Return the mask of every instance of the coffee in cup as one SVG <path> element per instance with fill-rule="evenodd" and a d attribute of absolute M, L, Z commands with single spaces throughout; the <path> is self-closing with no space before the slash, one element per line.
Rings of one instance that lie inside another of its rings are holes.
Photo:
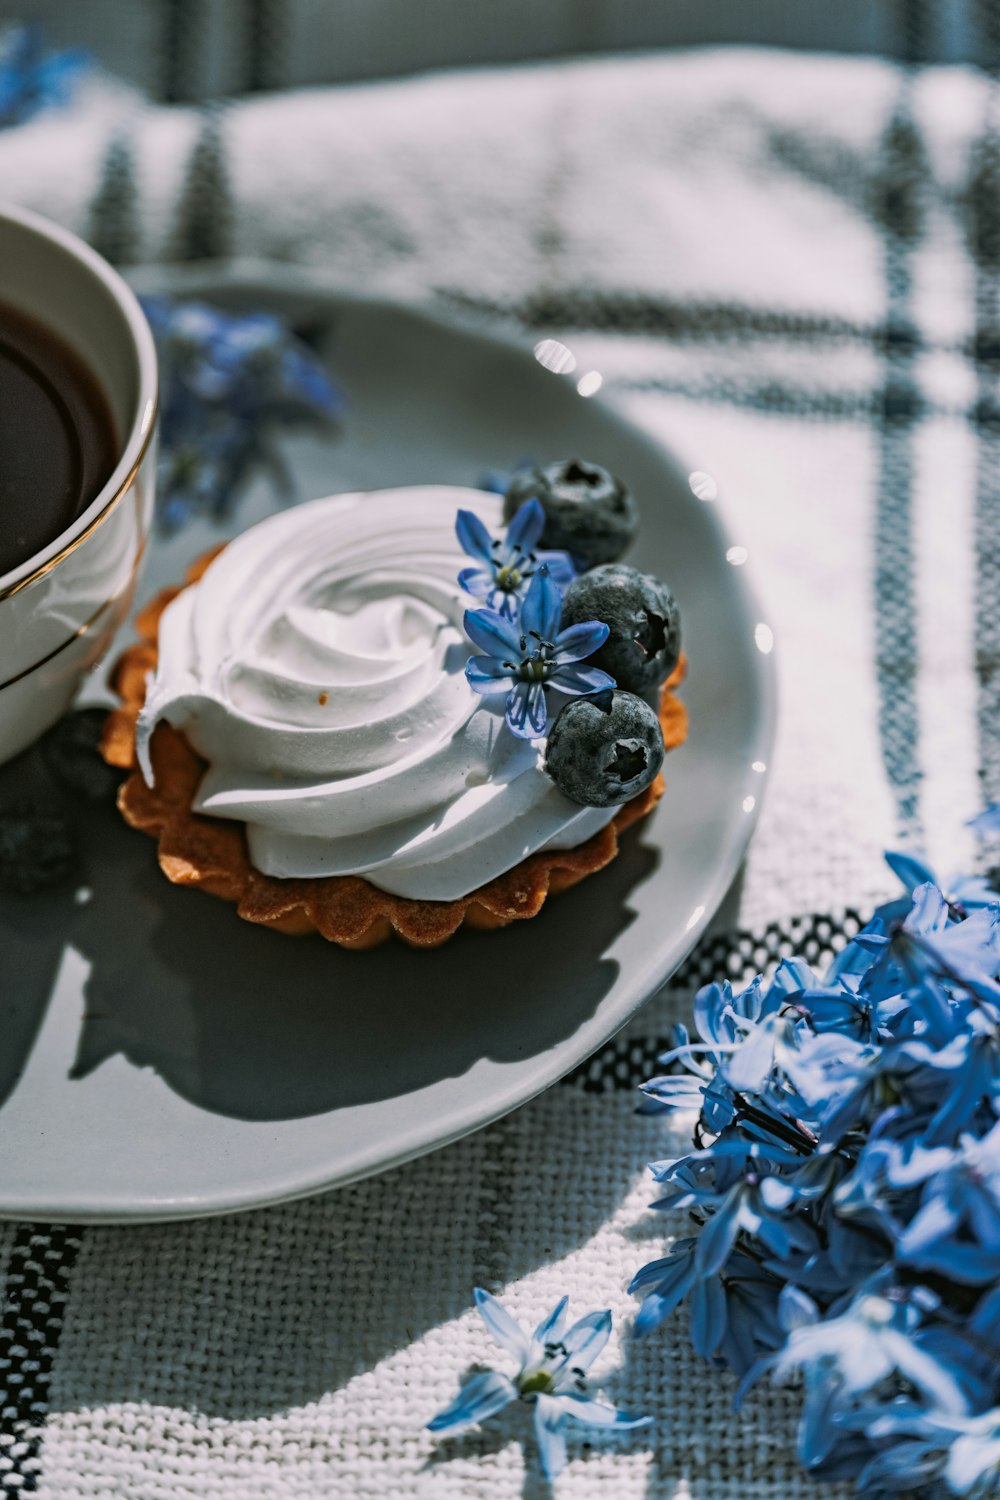
<path fill-rule="evenodd" d="M 155 471 L 156 358 L 151 333 L 136 299 L 119 275 L 76 236 L 20 207 L 0 204 L 0 762 L 24 748 L 67 709 L 84 673 L 99 660 L 128 610 L 151 522 Z"/>

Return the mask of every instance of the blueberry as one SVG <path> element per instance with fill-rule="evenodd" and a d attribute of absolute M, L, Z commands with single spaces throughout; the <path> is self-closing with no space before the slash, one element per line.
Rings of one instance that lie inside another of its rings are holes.
<path fill-rule="evenodd" d="M 0 807 L 0 889 L 26 894 L 52 884 L 70 873 L 75 863 L 75 852 L 71 826 L 65 815 L 54 809 L 39 809 L 29 804 L 21 803 Z"/>
<path fill-rule="evenodd" d="M 673 593 L 666 584 L 623 563 L 600 566 L 576 578 L 567 590 L 563 601 L 562 628 L 594 619 L 608 625 L 611 634 L 589 661 L 614 677 L 618 686 L 634 693 L 648 693 L 664 681 L 676 667 L 680 655 L 681 639 L 679 611 Z"/>
<path fill-rule="evenodd" d="M 558 714 L 547 739 L 544 767 L 559 789 L 572 800 L 585 806 L 608 807 L 621 805 L 646 790 L 658 774 L 665 754 L 661 727 L 657 715 L 643 699 L 631 693 L 610 689 L 590 697 L 573 698 Z"/>
<path fill-rule="evenodd" d="M 504 518 L 509 521 L 522 504 L 535 496 L 545 511 L 546 521 L 540 544 L 544 548 L 569 552 L 580 567 L 587 568 L 619 558 L 635 536 L 639 522 L 637 503 L 623 483 L 599 465 L 576 459 L 570 459 L 516 471 L 507 489 L 504 507 Z"/>
<path fill-rule="evenodd" d="M 41 740 L 40 745 L 47 767 L 61 784 L 89 801 L 113 801 L 122 773 L 103 761 L 98 748 L 102 730 L 107 718 L 107 709 L 89 708 L 66 714 Z"/>

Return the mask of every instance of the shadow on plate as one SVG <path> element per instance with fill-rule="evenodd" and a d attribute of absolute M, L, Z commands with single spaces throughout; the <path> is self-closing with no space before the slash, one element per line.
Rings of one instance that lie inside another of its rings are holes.
<path fill-rule="evenodd" d="M 118 1052 L 137 1066 L 152 1066 L 179 1095 L 207 1110 L 246 1120 L 292 1119 L 398 1096 L 465 1072 L 482 1057 L 504 1062 L 540 1054 L 572 1034 L 595 1010 L 615 980 L 619 965 L 603 955 L 632 918 L 626 902 L 633 886 L 648 875 L 658 856 L 631 834 L 610 869 L 549 904 L 539 918 L 494 934 L 460 934 L 439 950 L 419 953 L 395 941 L 368 953 L 347 953 L 316 938 L 289 940 L 245 924 L 225 902 L 169 886 L 156 866 L 151 842 L 122 825 L 111 807 L 86 807 L 77 815 L 85 841 L 84 882 L 90 894 L 83 904 L 71 890 L 6 900 L 0 906 L 0 944 L 5 960 L 0 1100 L 7 1097 L 25 1065 L 43 1016 L 59 985 L 63 950 L 72 946 L 90 965 L 73 1077 L 83 1079 Z M 72 1015 L 76 996 L 63 994 L 59 1008 Z"/>

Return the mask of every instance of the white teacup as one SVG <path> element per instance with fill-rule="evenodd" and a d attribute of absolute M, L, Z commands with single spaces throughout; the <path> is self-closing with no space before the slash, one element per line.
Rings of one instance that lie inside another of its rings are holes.
<path fill-rule="evenodd" d="M 75 351 L 101 387 L 116 425 L 118 460 L 107 483 L 86 510 L 52 542 L 0 578 L 0 763 L 22 750 L 67 709 L 84 673 L 97 663 L 128 609 L 151 522 L 154 492 L 157 365 L 151 333 L 135 297 L 115 271 L 77 237 L 31 212 L 0 202 L 0 301 L 46 326 Z"/>

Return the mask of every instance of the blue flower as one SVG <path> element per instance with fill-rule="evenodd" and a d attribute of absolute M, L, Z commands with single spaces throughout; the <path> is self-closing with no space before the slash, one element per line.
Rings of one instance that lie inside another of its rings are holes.
<path fill-rule="evenodd" d="M 788 1335 L 782 1348 L 760 1361 L 743 1380 L 737 1400 L 766 1371 L 780 1382 L 801 1371 L 805 1388 L 799 1432 L 799 1456 L 809 1470 L 827 1464 L 862 1397 L 899 1375 L 926 1401 L 949 1413 L 963 1413 L 968 1406 L 960 1383 L 932 1351 L 922 1346 L 920 1333 L 921 1311 L 916 1301 L 891 1300 L 875 1291 L 862 1291 L 840 1315 L 822 1318 L 817 1304 L 798 1288 L 789 1285 L 781 1294 L 779 1313 Z"/>
<path fill-rule="evenodd" d="M 776 1348 L 783 1339 L 775 1316 L 781 1281 L 741 1250 L 732 1251 L 720 1272 L 707 1271 L 697 1261 L 699 1241 L 689 1240 L 676 1243 L 670 1254 L 643 1267 L 629 1284 L 629 1292 L 646 1294 L 635 1320 L 635 1335 L 642 1337 L 656 1328 L 687 1298 L 689 1307 L 691 1346 L 705 1359 L 718 1352 L 736 1373 L 743 1376 L 762 1355 Z"/>
<path fill-rule="evenodd" d="M 961 1413 L 967 1405 L 958 1381 L 920 1346 L 917 1336 L 922 1314 L 917 1304 L 863 1291 L 841 1315 L 820 1320 L 815 1304 L 808 1308 L 809 1299 L 790 1287 L 786 1306 L 797 1308 L 784 1348 L 769 1361 L 770 1371 L 780 1379 L 817 1362 L 836 1383 L 844 1396 L 855 1396 L 866 1393 L 897 1371 L 926 1399 L 947 1410 Z"/>
<path fill-rule="evenodd" d="M 1000 905 L 995 900 L 967 913 L 948 901 L 939 888 L 928 881 L 913 890 L 910 910 L 904 921 L 894 921 L 887 934 L 860 934 L 857 941 L 870 950 L 876 959 L 860 981 L 860 990 L 876 1002 L 902 997 L 911 1006 L 918 1005 L 934 1035 L 928 1039 L 940 1044 L 957 1035 L 961 1024 L 953 1002 L 967 995 L 990 1004 L 1000 1004 L 1000 986 L 994 980 L 1000 966 Z"/>
<path fill-rule="evenodd" d="M 539 568 L 545 565 L 553 582 L 565 589 L 577 574 L 571 559 L 564 551 L 536 551 L 545 523 L 545 513 L 536 498 L 520 507 L 511 521 L 504 539 L 492 537 L 482 520 L 473 511 L 459 510 L 456 523 L 456 533 L 463 550 L 477 561 L 480 566 L 464 569 L 459 575 L 459 584 L 470 594 L 485 600 L 487 606 L 509 619 L 516 619 L 519 606 Z"/>
<path fill-rule="evenodd" d="M 934 919 L 921 928 L 910 928 L 911 918 L 904 924 L 903 934 L 913 933 L 912 946 L 924 954 L 935 975 L 988 1002 L 1000 1002 L 1000 989 L 995 980 L 1000 964 L 1000 904 L 990 904 L 972 912 L 966 920 L 948 922 L 940 908 L 947 904 L 934 886 L 922 886 L 914 893 L 915 911 L 922 898 L 928 906 L 934 905 Z M 958 1028 L 956 1024 L 950 1028 L 953 1034 Z"/>
<path fill-rule="evenodd" d="M 1000 804 L 990 804 L 979 814 L 968 822 L 967 826 L 971 829 L 982 839 L 990 839 L 1000 834 Z"/>
<path fill-rule="evenodd" d="M 64 107 L 71 102 L 80 79 L 89 66 L 88 54 L 78 49 L 44 52 L 40 28 L 34 26 L 14 25 L 0 31 L 0 128 L 21 124 L 48 108 Z"/>
<path fill-rule="evenodd" d="M 579 664 L 602 645 L 610 633 L 606 624 L 587 621 L 559 631 L 562 595 L 543 564 L 532 578 L 516 622 L 491 609 L 465 612 L 465 631 L 473 642 L 486 654 L 471 656 L 466 664 L 466 678 L 477 694 L 507 693 L 506 721 L 515 735 L 529 740 L 545 734 L 548 717 L 546 695 L 550 687 L 570 695 L 592 694 L 615 686 L 615 680 L 600 669 Z"/>
<path fill-rule="evenodd" d="M 991 1487 L 995 1495 L 1000 1479 L 1000 1406 L 973 1417 L 952 1417 L 949 1424 L 954 1437 L 944 1469 L 944 1480 L 955 1495 L 966 1496 L 974 1493 L 987 1494 Z"/>
<path fill-rule="evenodd" d="M 820 1246 L 815 1229 L 794 1210 L 799 1197 L 794 1176 L 801 1159 L 795 1151 L 772 1142 L 766 1145 L 742 1139 L 738 1129 L 730 1126 L 712 1145 L 681 1158 L 652 1164 L 653 1176 L 673 1189 L 652 1206 L 659 1210 L 689 1209 L 705 1216 L 699 1238 L 676 1245 L 670 1255 L 641 1269 L 628 1289 L 647 1293 L 635 1324 L 640 1336 L 658 1325 L 682 1301 L 689 1297 L 692 1345 L 706 1359 L 723 1347 L 742 1373 L 754 1352 L 775 1345 L 768 1335 L 768 1318 L 774 1311 L 780 1280 L 760 1268 L 764 1252 L 781 1261 L 795 1252 L 807 1258 Z M 736 1246 L 740 1233 L 756 1246 L 753 1259 Z"/>
<path fill-rule="evenodd" d="M 849 1132 L 870 1124 L 893 1097 L 892 1085 L 885 1083 L 884 1075 L 891 1070 L 891 1056 L 878 1046 L 859 1042 L 850 1036 L 837 1032 L 813 1033 L 803 1029 L 795 1038 L 795 1045 L 781 1045 L 779 1059 L 782 1075 L 790 1081 L 801 1103 L 801 1114 L 818 1133 L 820 1145 L 825 1149 L 836 1147 Z"/>
<path fill-rule="evenodd" d="M 812 977 L 811 970 L 799 961 L 782 961 L 770 986 L 765 988 L 761 975 L 736 996 L 728 982 L 703 986 L 694 999 L 694 1020 L 701 1042 L 691 1042 L 684 1026 L 675 1027 L 676 1047 L 657 1058 L 662 1067 L 681 1062 L 685 1073 L 656 1077 L 641 1086 L 644 1096 L 655 1107 L 685 1109 L 701 1107 L 707 1129 L 718 1133 L 733 1121 L 738 1107 L 733 1091 L 747 1081 L 747 1070 L 754 1069 L 759 1081 L 771 1063 L 770 1031 L 758 1031 L 759 1024 L 771 1017 Z M 734 1083 L 725 1065 L 734 1053 L 745 1052 Z M 758 1039 L 754 1051 L 746 1051 L 743 1046 L 752 1035 Z"/>
<path fill-rule="evenodd" d="M 1000 1406 L 975 1414 L 928 1409 L 904 1398 L 883 1409 L 874 1408 L 858 1413 L 869 1438 L 876 1442 L 891 1442 L 861 1471 L 858 1488 L 867 1495 L 880 1483 L 894 1492 L 930 1485 L 940 1479 L 953 1495 L 982 1497 L 995 1496 L 1000 1488 Z"/>
<path fill-rule="evenodd" d="M 976 875 L 958 876 L 949 882 L 942 882 L 929 864 L 919 856 L 899 851 L 888 851 L 885 856 L 887 863 L 903 884 L 910 896 L 921 884 L 930 883 L 942 889 L 950 906 L 958 912 L 970 911 L 979 907 L 995 904 L 1000 900 L 1000 894 L 990 883 L 988 878 Z M 904 915 L 909 903 L 903 902 L 900 915 Z M 995 809 L 988 809 L 986 813 L 979 816 L 984 819 Z M 979 820 L 973 820 L 969 827 L 975 827 Z M 888 906 L 880 909 L 885 912 L 890 911 Z M 898 904 L 890 903 L 895 911 Z"/>
<path fill-rule="evenodd" d="M 680 1304 L 697 1285 L 699 1272 L 695 1262 L 697 1239 L 685 1239 L 674 1243 L 668 1255 L 648 1263 L 633 1278 L 628 1288 L 630 1293 L 644 1293 L 644 1299 L 635 1320 L 634 1331 L 640 1337 L 660 1325 Z"/>
<path fill-rule="evenodd" d="M 725 1326 L 716 1346 L 718 1353 L 728 1367 L 742 1378 L 763 1355 L 780 1347 L 784 1337 L 778 1315 L 778 1308 L 781 1283 L 778 1277 L 737 1249 L 731 1256 L 719 1281 L 725 1301 Z M 692 1325 L 692 1341 L 696 1331 Z"/>
<path fill-rule="evenodd" d="M 694 1265 L 699 1276 L 712 1275 L 723 1269 L 742 1229 L 774 1255 L 784 1258 L 793 1247 L 810 1252 L 817 1247 L 817 1238 L 808 1221 L 788 1212 L 797 1199 L 793 1184 L 778 1174 L 781 1167 L 795 1166 L 799 1159 L 793 1151 L 742 1140 L 737 1129 L 731 1127 L 711 1146 L 678 1159 L 650 1166 L 656 1181 L 675 1185 L 675 1190 L 653 1205 L 657 1209 L 696 1208 L 709 1211 L 699 1237 Z"/>
<path fill-rule="evenodd" d="M 924 1185 L 919 1208 L 898 1237 L 897 1254 L 900 1261 L 944 1274 L 964 1283 L 1000 1282 L 1000 1121 L 981 1139 L 964 1136 L 957 1151 L 925 1150 L 903 1164 L 888 1160 L 885 1175 L 890 1186 Z"/>
<path fill-rule="evenodd" d="M 251 434 L 244 439 L 233 423 L 205 430 L 196 440 L 190 436 L 162 443 L 158 461 L 158 520 L 162 530 L 169 534 L 178 530 L 196 514 L 224 514 L 230 496 L 259 456 Z"/>
<path fill-rule="evenodd" d="M 304 424 L 327 425 L 340 414 L 343 402 L 322 365 L 278 319 L 268 314 L 228 314 L 198 302 L 178 302 L 162 297 L 142 300 L 156 342 L 161 374 L 161 438 L 158 496 L 160 524 L 173 530 L 195 513 L 225 516 L 236 495 L 257 469 L 266 469 L 284 492 L 293 488 L 273 439 L 277 428 Z"/>
<path fill-rule="evenodd" d="M 563 1297 L 530 1336 L 489 1293 L 477 1287 L 474 1293 L 476 1305 L 494 1341 L 520 1363 L 513 1377 L 490 1369 L 476 1375 L 462 1387 L 455 1398 L 426 1425 L 434 1433 L 452 1433 L 481 1422 L 519 1399 L 533 1407 L 534 1427 L 545 1477 L 554 1480 L 564 1465 L 566 1457 L 565 1423 L 570 1419 L 588 1426 L 623 1430 L 647 1425 L 651 1418 L 623 1413 L 587 1395 L 586 1372 L 608 1342 L 613 1318 L 609 1310 L 590 1313 L 567 1328 L 567 1297 Z"/>
<path fill-rule="evenodd" d="M 199 302 L 176 302 L 160 297 L 143 299 L 143 309 L 153 331 L 167 383 L 165 406 L 168 413 L 191 397 L 209 406 L 221 406 L 238 414 L 332 419 L 340 414 L 344 402 L 321 364 L 275 315 L 261 313 L 229 314 Z"/>

